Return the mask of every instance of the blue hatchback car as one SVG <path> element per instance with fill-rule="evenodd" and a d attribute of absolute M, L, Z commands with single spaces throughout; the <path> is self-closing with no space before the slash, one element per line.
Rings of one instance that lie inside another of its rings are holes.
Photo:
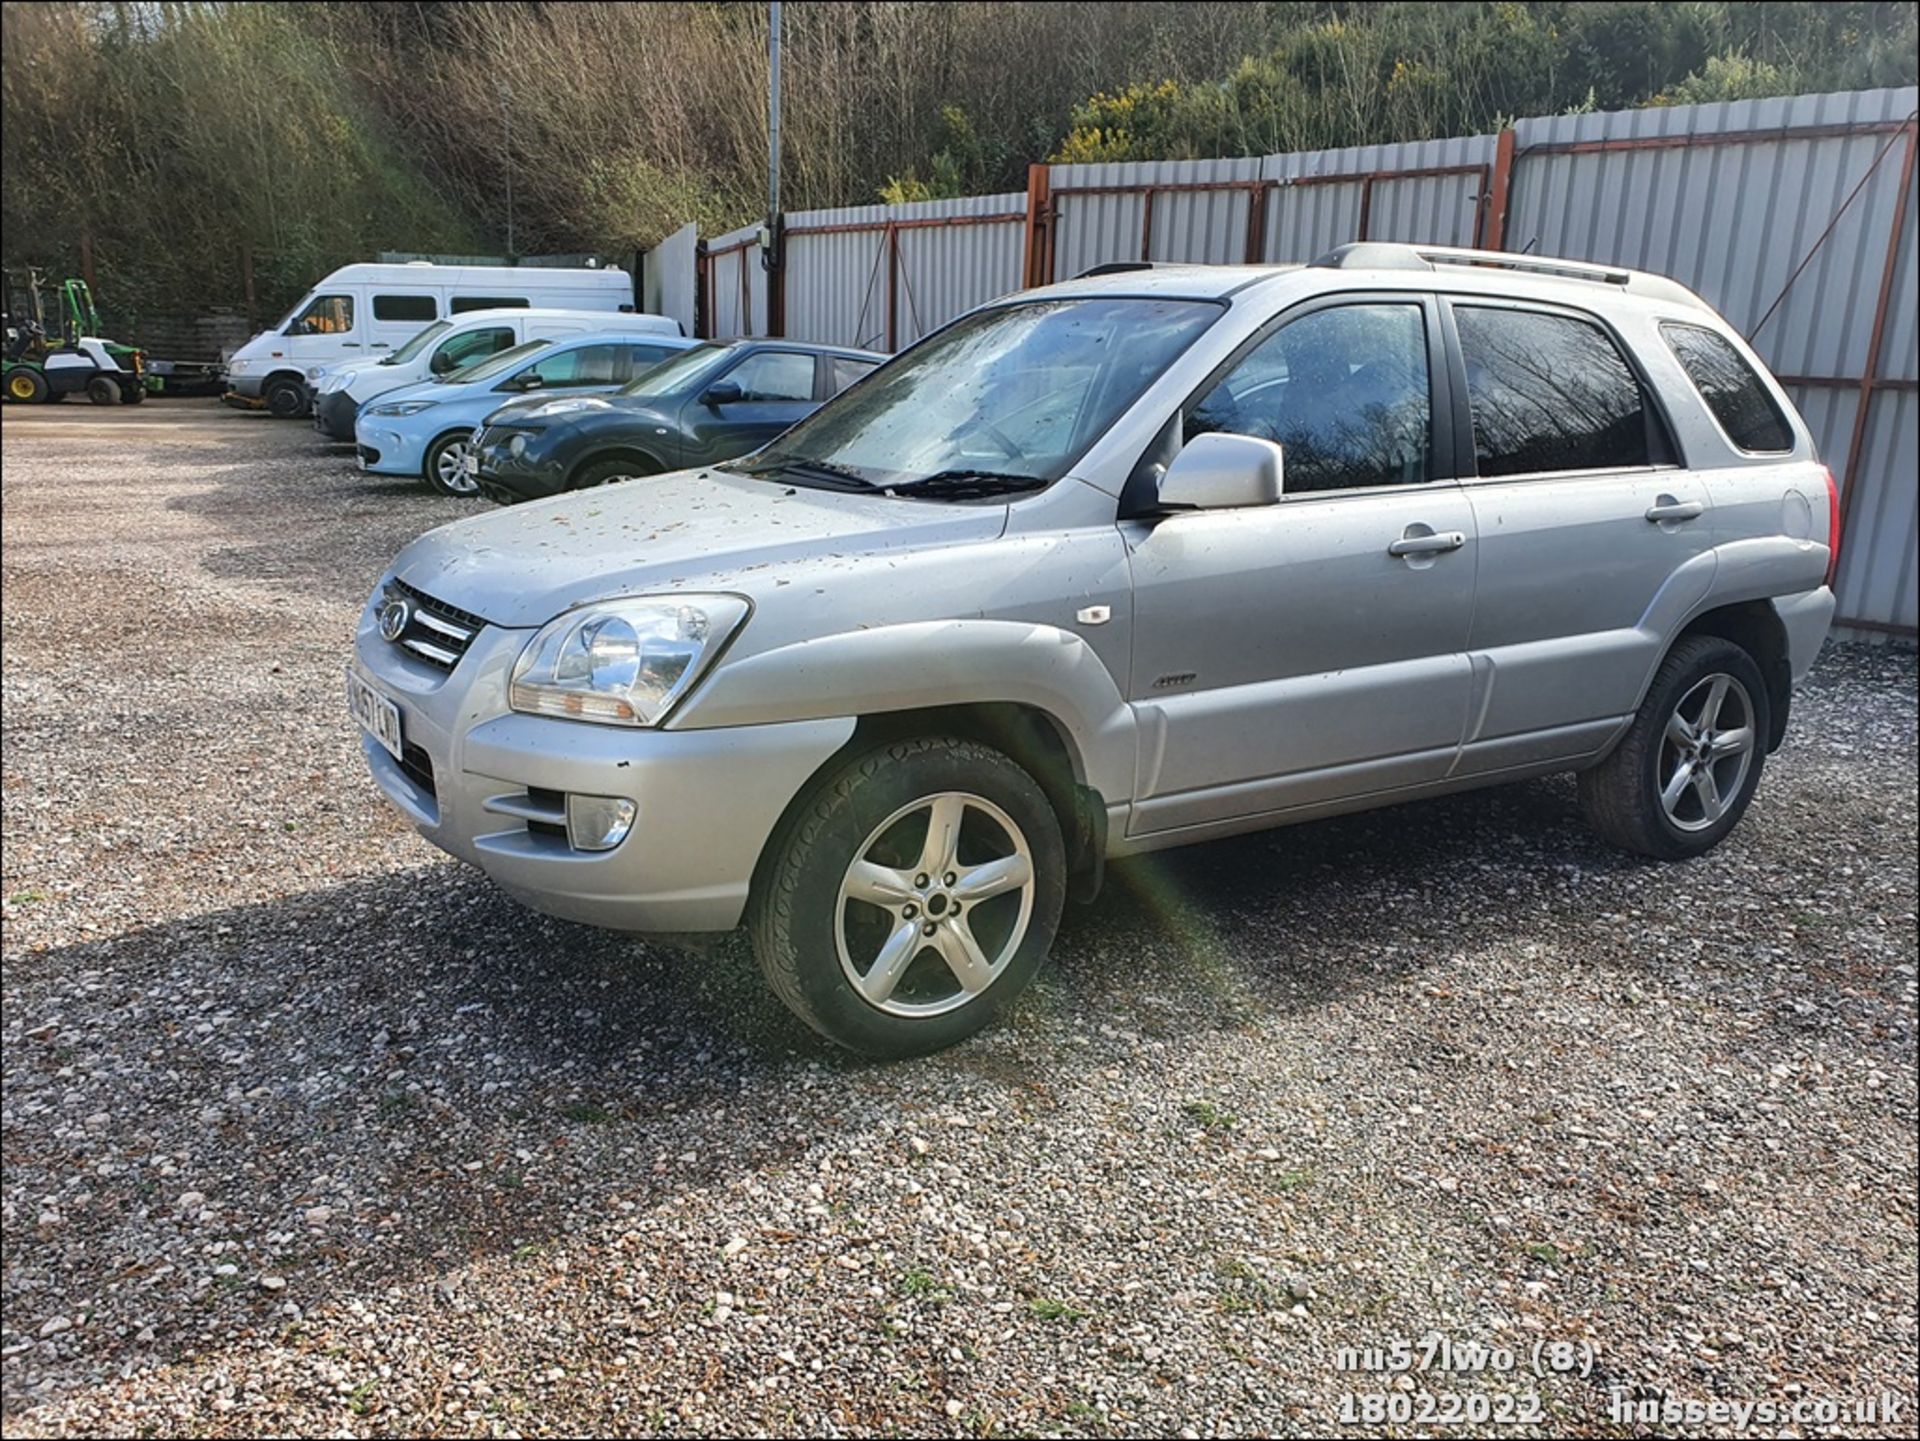
<path fill-rule="evenodd" d="M 530 340 L 457 371 L 391 392 L 360 411 L 354 427 L 359 468 L 370 473 L 419 476 L 435 489 L 447 495 L 471 496 L 478 487 L 466 463 L 470 438 L 478 423 L 507 400 L 532 393 L 587 396 L 611 393 L 674 354 L 693 347 L 696 341 L 657 333 L 621 332 L 614 317 L 607 330 L 578 336 Z"/>

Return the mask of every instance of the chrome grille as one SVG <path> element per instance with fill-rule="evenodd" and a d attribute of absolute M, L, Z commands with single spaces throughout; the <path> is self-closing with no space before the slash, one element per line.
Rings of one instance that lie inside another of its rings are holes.
<path fill-rule="evenodd" d="M 406 600 L 409 612 L 405 626 L 393 642 L 418 658 L 440 669 L 452 670 L 486 622 L 480 617 L 432 598 L 416 588 L 398 580 L 390 580 L 387 587 L 388 598 Z"/>

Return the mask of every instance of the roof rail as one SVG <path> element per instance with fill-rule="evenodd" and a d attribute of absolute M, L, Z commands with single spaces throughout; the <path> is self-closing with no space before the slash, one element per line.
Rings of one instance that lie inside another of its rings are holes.
<path fill-rule="evenodd" d="M 1098 264 L 1080 273 L 1074 279 L 1084 279 L 1108 275 L 1150 270 L 1159 267 L 1155 261 L 1118 261 Z"/>
<path fill-rule="evenodd" d="M 1310 262 L 1313 267 L 1340 269 L 1438 270 L 1443 265 L 1499 269 L 1525 274 L 1566 278 L 1617 286 L 1632 293 L 1695 307 L 1705 304 L 1694 293 L 1670 278 L 1624 268 L 1579 261 L 1511 252 L 1379 242 L 1356 242 L 1337 247 Z"/>

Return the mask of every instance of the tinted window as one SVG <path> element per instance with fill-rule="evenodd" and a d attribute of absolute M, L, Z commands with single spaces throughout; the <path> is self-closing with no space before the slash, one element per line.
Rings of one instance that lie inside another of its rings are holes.
<path fill-rule="evenodd" d="M 353 328 L 354 318 L 353 298 L 349 295 L 324 295 L 316 297 L 284 326 L 284 333 L 288 335 L 348 334 Z"/>
<path fill-rule="evenodd" d="M 829 362 L 832 393 L 837 394 L 873 370 L 877 363 L 832 356 Z"/>
<path fill-rule="evenodd" d="M 1660 328 L 1671 349 L 1730 439 L 1741 449 L 1759 452 L 1783 452 L 1793 449 L 1792 428 L 1752 368 L 1725 337 L 1701 327 L 1667 323 Z"/>
<path fill-rule="evenodd" d="M 1479 475 L 1486 477 L 1545 472 L 1640 467 L 1650 464 L 1646 404 L 1636 377 L 1610 338 L 1596 325 L 1573 317 L 1526 311 L 1458 306 L 1454 310 L 1465 363 Z"/>
<path fill-rule="evenodd" d="M 739 386 L 744 400 L 755 402 L 787 402 L 812 400 L 814 384 L 814 358 L 810 355 L 790 352 L 764 351 L 746 359 L 723 378 Z"/>
<path fill-rule="evenodd" d="M 375 321 L 404 322 L 429 322 L 437 319 L 437 304 L 433 296 L 426 295 L 375 295 L 371 301 Z"/>
<path fill-rule="evenodd" d="M 1430 383 L 1425 322 L 1420 307 L 1410 304 L 1367 304 L 1316 311 L 1284 326 L 1243 358 L 1185 416 L 1186 437 L 1219 430 L 1277 441 L 1285 450 L 1283 490 L 1294 493 L 1421 483 L 1430 479 Z"/>
<path fill-rule="evenodd" d="M 452 300 L 450 308 L 452 313 L 457 315 L 468 311 L 499 308 L 528 308 L 530 301 L 522 297 L 457 296 Z"/>
<path fill-rule="evenodd" d="M 467 366 L 507 348 L 514 343 L 514 331 L 508 327 L 496 327 L 471 331 L 454 337 L 444 342 L 434 354 L 430 367 L 438 375 Z"/>
<path fill-rule="evenodd" d="M 580 347 L 560 352 L 538 362 L 530 368 L 548 387 L 610 385 L 614 384 L 618 350 L 615 344 Z"/>

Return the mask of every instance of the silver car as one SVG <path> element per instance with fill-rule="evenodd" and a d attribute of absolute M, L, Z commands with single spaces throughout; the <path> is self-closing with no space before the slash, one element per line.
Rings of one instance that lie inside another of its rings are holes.
<path fill-rule="evenodd" d="M 1680 860 L 1714 847 L 1740 821 L 1830 622 L 1839 506 L 1802 421 L 1746 344 L 1696 295 L 1661 277 L 1530 257 L 1359 244 L 1294 268 L 1130 267 L 1012 296 L 972 311 L 903 353 L 753 456 L 456 522 L 410 544 L 370 599 L 359 625 L 348 688 L 375 780 L 424 835 L 534 908 L 585 923 L 650 933 L 724 932 L 746 922 L 767 981 L 792 1010 L 831 1039 L 871 1054 L 922 1053 L 972 1034 L 1024 988 L 1046 956 L 1067 898 L 1092 896 L 1111 858 L 1510 780 L 1571 771 L 1598 832 L 1634 852 Z"/>

